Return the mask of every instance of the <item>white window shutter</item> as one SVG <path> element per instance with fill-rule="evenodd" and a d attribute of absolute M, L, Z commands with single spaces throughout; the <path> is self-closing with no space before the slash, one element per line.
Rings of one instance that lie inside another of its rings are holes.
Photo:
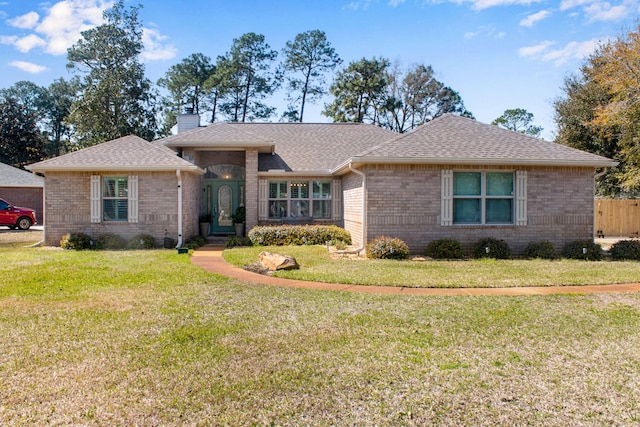
<path fill-rule="evenodd" d="M 515 225 L 520 226 L 527 226 L 527 171 L 518 170 L 520 171 L 516 171 L 516 195 L 515 218 Z"/>
<path fill-rule="evenodd" d="M 92 175 L 90 183 L 90 217 L 91 223 L 97 223 L 101 222 L 101 195 L 102 191 L 101 186 L 101 177 L 96 175 Z"/>
<path fill-rule="evenodd" d="M 453 170 L 442 170 L 441 177 L 441 226 L 453 226 Z"/>
<path fill-rule="evenodd" d="M 138 223 L 138 176 L 128 176 L 128 223 Z"/>
<path fill-rule="evenodd" d="M 341 179 L 334 179 L 332 185 L 332 201 L 333 199 L 332 215 L 334 220 L 342 220 L 342 198 Z"/>
<path fill-rule="evenodd" d="M 264 221 L 268 220 L 268 206 L 269 202 L 268 197 L 268 181 L 264 179 L 260 179 L 258 187 L 258 221 Z"/>

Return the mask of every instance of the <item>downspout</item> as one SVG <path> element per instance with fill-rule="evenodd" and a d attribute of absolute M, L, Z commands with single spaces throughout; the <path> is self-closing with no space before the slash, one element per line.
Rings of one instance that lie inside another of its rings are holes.
<path fill-rule="evenodd" d="M 367 189 L 367 185 L 366 176 L 363 172 L 359 170 L 354 168 L 351 161 L 348 166 L 350 171 L 362 177 L 362 245 L 354 251 L 359 254 L 364 251 L 366 246 L 368 226 L 367 225 L 367 215 L 366 211 L 367 205 L 366 201 Z"/>
<path fill-rule="evenodd" d="M 602 176 L 608 172 L 608 168 L 604 167 L 602 171 L 594 174 L 594 179 L 593 183 L 594 187 L 594 218 L 593 225 L 594 227 L 593 232 L 593 236 L 598 236 L 598 230 L 596 230 L 595 223 L 595 213 L 596 215 L 595 208 L 595 202 L 596 182 L 598 178 Z M 603 238 L 604 237 L 604 233 L 602 233 Z"/>
<path fill-rule="evenodd" d="M 595 180 L 602 176 L 608 172 L 608 167 L 604 167 L 602 171 L 594 174 L 594 186 L 595 184 Z"/>
<path fill-rule="evenodd" d="M 182 181 L 181 170 L 177 168 L 176 173 L 178 184 L 178 239 L 176 248 L 182 247 L 183 239 L 183 200 Z"/>

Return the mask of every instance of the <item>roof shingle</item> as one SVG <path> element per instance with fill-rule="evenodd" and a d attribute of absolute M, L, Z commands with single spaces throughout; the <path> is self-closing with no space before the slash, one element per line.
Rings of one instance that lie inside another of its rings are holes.
<path fill-rule="evenodd" d="M 61 171 L 65 170 L 86 171 L 111 170 L 115 171 L 166 170 L 174 170 L 178 169 L 198 171 L 199 168 L 179 157 L 173 150 L 154 142 L 149 142 L 139 137 L 130 135 L 95 145 L 91 147 L 33 164 L 28 167 L 31 171 Z"/>
<path fill-rule="evenodd" d="M 445 114 L 409 132 L 361 153 L 356 157 L 358 161 L 367 162 L 402 161 L 402 159 L 424 163 L 478 164 L 497 165 L 505 164 L 512 165 L 538 165 L 603 167 L 614 166 L 616 163 L 606 158 L 558 144 L 500 128 L 494 125 L 484 124 L 471 119 L 449 114 Z"/>
<path fill-rule="evenodd" d="M 225 123 L 218 122 L 213 124 L 168 137 L 158 141 L 170 147 L 223 147 L 248 145 L 270 147 L 275 145 L 275 152 L 272 156 L 271 152 L 260 154 L 259 171 L 267 171 L 271 169 L 281 169 L 305 172 L 312 171 L 327 172 L 357 153 L 375 146 L 394 137 L 396 134 L 388 130 L 369 124 L 341 123 Z"/>
<path fill-rule="evenodd" d="M 43 187 L 44 181 L 42 177 L 36 175 L 0 162 L 0 187 Z"/>

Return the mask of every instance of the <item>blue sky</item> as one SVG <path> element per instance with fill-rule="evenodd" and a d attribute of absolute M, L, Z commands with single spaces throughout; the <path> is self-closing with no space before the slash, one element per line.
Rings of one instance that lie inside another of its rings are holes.
<path fill-rule="evenodd" d="M 385 57 L 403 67 L 419 64 L 431 65 L 442 82 L 459 92 L 466 106 L 479 121 L 489 123 L 510 108 L 524 108 L 534 114 L 536 124 L 543 126 L 545 139 L 553 139 L 554 130 L 552 101 L 562 94 L 560 88 L 565 77 L 578 71 L 585 58 L 602 42 L 637 28 L 640 11 L 640 0 L 573 0 L 551 1 L 517 0 L 309 0 L 248 1 L 192 0 L 187 2 L 172 0 L 126 0 L 126 5 L 144 5 L 139 14 L 144 27 L 145 51 L 142 56 L 149 78 L 155 82 L 172 65 L 193 53 L 200 52 L 214 59 L 229 50 L 233 39 L 247 32 L 263 34 L 272 48 L 279 51 L 300 32 L 315 29 L 323 30 L 345 64 L 363 57 Z M 66 49 L 78 39 L 80 31 L 100 24 L 103 10 L 114 3 L 102 0 L 68 0 L 60 1 L 0 0 L 0 87 L 8 87 L 21 79 L 47 86 L 58 77 L 71 78 L 66 68 Z M 320 113 L 327 99 L 305 109 L 305 121 L 328 122 Z M 286 106 L 284 92 L 278 92 L 271 102 L 281 115 Z"/>

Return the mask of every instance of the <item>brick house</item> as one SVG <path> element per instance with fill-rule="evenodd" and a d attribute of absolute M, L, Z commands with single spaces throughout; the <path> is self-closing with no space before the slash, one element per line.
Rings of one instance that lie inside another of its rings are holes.
<path fill-rule="evenodd" d="M 43 219 L 43 196 L 44 178 L 0 162 L 0 198 L 15 206 L 30 208 L 35 210 L 38 223 L 42 225 Z"/>
<path fill-rule="evenodd" d="M 182 240 L 198 233 L 198 215 L 206 214 L 211 220 L 210 234 L 233 233 L 231 216 L 239 206 L 245 206 L 247 230 L 256 225 L 297 223 L 336 224 L 350 231 L 355 246 L 361 246 L 379 235 L 401 237 L 415 254 L 423 252 L 430 241 L 441 238 L 455 238 L 468 247 L 483 236 L 505 239 L 516 254 L 532 241 L 548 240 L 558 247 L 569 241 L 593 238 L 594 169 L 615 166 L 615 162 L 605 158 L 449 114 L 401 135 L 368 124 L 236 123 L 215 123 L 200 128 L 198 115 L 179 115 L 178 134 L 150 143 L 135 137 L 122 138 L 32 165 L 31 170 L 45 173 L 47 244 L 56 244 L 64 233 L 81 230 L 91 235 L 112 231 L 127 237 L 142 231 L 160 238 L 165 235 Z"/>

